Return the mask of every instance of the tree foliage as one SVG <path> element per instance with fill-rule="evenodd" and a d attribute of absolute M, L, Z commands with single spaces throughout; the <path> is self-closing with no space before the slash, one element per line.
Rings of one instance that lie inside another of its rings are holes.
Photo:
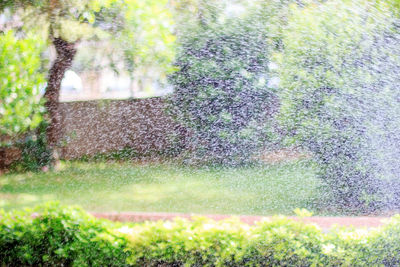
<path fill-rule="evenodd" d="M 399 33 L 389 6 L 384 3 L 333 1 L 317 5 L 311 5 L 305 8 L 293 8 L 290 20 L 284 36 L 284 52 L 281 56 L 281 118 L 289 136 L 294 137 L 294 143 L 298 142 L 313 153 L 320 167 L 320 176 L 327 186 L 326 191 L 339 207 L 348 211 L 368 211 L 384 208 L 393 208 L 394 203 L 398 201 L 399 186 L 397 181 L 398 151 L 398 133 L 399 122 L 397 115 L 400 110 L 396 100 L 399 96 L 397 87 L 400 68 Z"/>
<path fill-rule="evenodd" d="M 126 69 L 131 72 L 132 76 L 149 71 L 158 71 L 160 81 L 166 82 L 166 75 L 172 71 L 172 65 L 175 55 L 175 40 L 174 27 L 175 20 L 168 4 L 169 0 L 144 0 L 140 1 L 132 0 L 125 0 L 124 21 L 124 28 L 115 40 L 114 44 L 118 42 L 117 47 L 121 53 L 123 58 L 126 63 Z"/>
<path fill-rule="evenodd" d="M 224 23 L 210 25 L 206 28 L 202 27 L 194 27 L 192 34 L 181 38 L 176 64 L 179 70 L 170 76 L 170 80 L 175 90 L 171 98 L 172 110 L 178 121 L 182 122 L 192 133 L 190 143 L 195 151 L 196 158 L 200 161 L 223 164 L 239 164 L 250 161 L 252 155 L 263 143 L 273 95 L 267 84 L 268 78 L 268 56 L 269 52 L 266 33 L 261 26 L 242 18 L 236 21 L 228 20 Z"/>

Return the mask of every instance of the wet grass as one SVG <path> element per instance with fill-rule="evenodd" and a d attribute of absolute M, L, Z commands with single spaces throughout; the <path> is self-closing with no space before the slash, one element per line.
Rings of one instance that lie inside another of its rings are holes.
<path fill-rule="evenodd" d="M 306 161 L 231 169 L 192 168 L 169 164 L 98 163 L 67 162 L 58 172 L 14 174 L 0 175 L 0 208 L 10 209 L 36 205 L 43 202 L 54 200 L 59 201 L 63 204 L 74 204 L 79 205 L 90 211 L 133 211 L 156 212 L 175 212 L 205 214 L 236 214 L 261 215 L 282 214 L 289 215 L 293 214 L 293 209 L 307 207 L 311 200 L 317 198 L 317 189 L 318 183 L 316 179 L 313 164 Z"/>

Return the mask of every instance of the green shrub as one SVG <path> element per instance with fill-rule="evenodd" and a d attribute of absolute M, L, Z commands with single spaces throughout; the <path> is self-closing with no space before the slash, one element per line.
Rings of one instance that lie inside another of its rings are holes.
<path fill-rule="evenodd" d="M 135 266 L 158 266 L 158 264 L 165 264 L 168 266 L 178 265 L 197 266 L 205 266 L 224 265 L 233 263 L 237 254 L 243 246 L 248 235 L 246 226 L 235 221 L 214 222 L 204 218 L 199 218 L 193 222 L 178 219 L 173 222 L 163 222 L 147 223 L 142 225 L 138 225 L 129 230 L 129 239 L 130 249 L 136 252 L 130 257 L 129 262 Z"/>
<path fill-rule="evenodd" d="M 58 205 L 49 204 L 32 210 L 18 211 L 8 213 L 0 212 L 0 265 L 13 266 L 124 266 L 129 253 L 125 251 L 126 241 L 121 235 L 114 231 L 110 223 L 96 219 L 86 213 L 80 209 L 74 208 L 62 207 Z M 33 213 L 37 213 L 37 217 L 32 217 Z"/>
<path fill-rule="evenodd" d="M 170 81 L 174 88 L 174 92 L 170 99 L 170 109 L 178 122 L 182 123 L 191 133 L 188 139 L 189 147 L 194 153 L 189 157 L 196 162 L 233 165 L 245 163 L 251 159 L 251 155 L 260 148 L 265 140 L 267 127 L 274 95 L 272 91 L 268 86 L 268 62 L 269 46 L 265 27 L 259 21 L 241 18 L 234 18 L 219 24 L 213 24 L 202 27 L 196 26 L 190 30 L 191 34 L 180 38 L 177 58 L 175 64 L 178 70 L 170 76 Z"/>
<path fill-rule="evenodd" d="M 44 47 L 44 42 L 39 37 L 33 34 L 29 34 L 23 38 L 17 37 L 17 34 L 10 30 L 5 32 L 0 32 L 0 135 L 7 136 L 8 142 L 0 146 L 13 146 L 17 145 L 22 151 L 22 160 L 16 164 L 24 170 L 37 170 L 48 163 L 44 133 L 35 134 L 41 130 L 34 129 L 43 123 L 44 106 L 41 100 L 40 92 L 40 88 L 45 83 L 40 55 Z M 17 141 L 23 136 L 27 136 L 24 141 Z"/>
<path fill-rule="evenodd" d="M 400 217 L 393 218 L 390 223 L 383 227 L 371 230 L 363 229 L 348 229 L 344 228 L 334 229 L 326 233 L 322 232 L 317 226 L 295 221 L 282 217 L 276 217 L 268 221 L 263 221 L 254 226 L 249 226 L 236 220 L 229 220 L 216 222 L 205 218 L 199 218 L 192 222 L 178 219 L 173 222 L 155 222 L 137 225 L 124 231 L 128 233 L 129 249 L 133 252 L 128 261 L 132 266 L 295 266 L 398 266 L 400 262 Z"/>
<path fill-rule="evenodd" d="M 44 167 L 50 165 L 51 159 L 51 152 L 48 147 L 46 140 L 47 140 L 46 133 L 47 121 L 42 121 L 38 127 L 33 131 L 26 135 L 26 136 L 22 141 L 16 142 L 16 146 L 21 150 L 21 158 L 13 164 L 12 169 L 16 171 L 24 171 L 22 172 L 31 171 L 40 171 Z"/>
<path fill-rule="evenodd" d="M 42 120 L 43 105 L 40 100 L 40 94 L 39 89 L 44 83 L 44 77 L 40 70 L 41 66 L 40 53 L 42 52 L 44 43 L 38 36 L 30 35 L 23 39 L 19 39 L 13 31 L 8 31 L 4 33 L 0 33 L 0 85 L 0 134 L 5 134 L 11 136 L 25 132 L 27 130 L 37 127 Z"/>
<path fill-rule="evenodd" d="M 70 208 L 52 204 L 48 204 L 31 210 L 6 212 L 0 212 L 0 266 L 239 266 L 400 266 L 400 216 L 395 216 L 384 227 L 373 229 L 357 229 L 339 228 L 324 232 L 314 225 L 288 219 L 284 217 L 277 217 L 259 222 L 255 226 L 250 226 L 234 218 L 222 221 L 214 221 L 210 219 L 199 217 L 191 221 L 180 219 L 169 221 L 150 222 L 124 225 L 96 219 L 77 208 Z"/>
<path fill-rule="evenodd" d="M 128 262 L 134 266 L 158 266 L 163 264 L 167 266 L 310 266 L 314 264 L 321 265 L 326 262 L 323 250 L 324 234 L 316 226 L 308 225 L 281 217 L 278 217 L 270 221 L 263 221 L 254 226 L 249 226 L 236 220 L 229 220 L 217 222 L 204 218 L 199 218 L 193 222 L 178 219 L 173 222 L 161 222 L 139 225 L 130 229 L 129 241 L 130 249 L 134 252 Z"/>

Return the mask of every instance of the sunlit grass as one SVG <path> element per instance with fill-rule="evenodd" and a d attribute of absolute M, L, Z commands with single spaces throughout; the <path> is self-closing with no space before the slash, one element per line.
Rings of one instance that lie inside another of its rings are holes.
<path fill-rule="evenodd" d="M 300 162 L 231 169 L 190 168 L 171 164 L 97 163 L 67 162 L 61 171 L 44 173 L 7 174 L 0 177 L 0 208 L 9 209 L 31 206 L 51 200 L 57 200 L 64 204 L 77 204 L 90 211 L 125 211 L 168 212 L 224 214 L 255 214 L 260 215 L 283 214 L 292 214 L 295 208 L 307 207 L 307 203 L 311 200 L 318 197 L 316 188 L 318 184 L 312 163 L 305 161 Z"/>

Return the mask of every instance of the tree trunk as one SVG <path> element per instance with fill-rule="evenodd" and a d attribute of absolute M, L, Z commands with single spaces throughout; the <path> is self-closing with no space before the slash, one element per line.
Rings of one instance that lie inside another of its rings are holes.
<path fill-rule="evenodd" d="M 56 59 L 49 71 L 48 82 L 45 94 L 46 106 L 49 117 L 49 125 L 47 129 L 47 140 L 49 148 L 52 150 L 54 160 L 58 160 L 58 153 L 59 143 L 62 136 L 62 118 L 59 106 L 59 100 L 61 85 L 61 83 L 66 71 L 71 67 L 76 51 L 76 43 L 71 43 L 60 38 L 54 38 L 53 41 L 57 54 Z"/>

